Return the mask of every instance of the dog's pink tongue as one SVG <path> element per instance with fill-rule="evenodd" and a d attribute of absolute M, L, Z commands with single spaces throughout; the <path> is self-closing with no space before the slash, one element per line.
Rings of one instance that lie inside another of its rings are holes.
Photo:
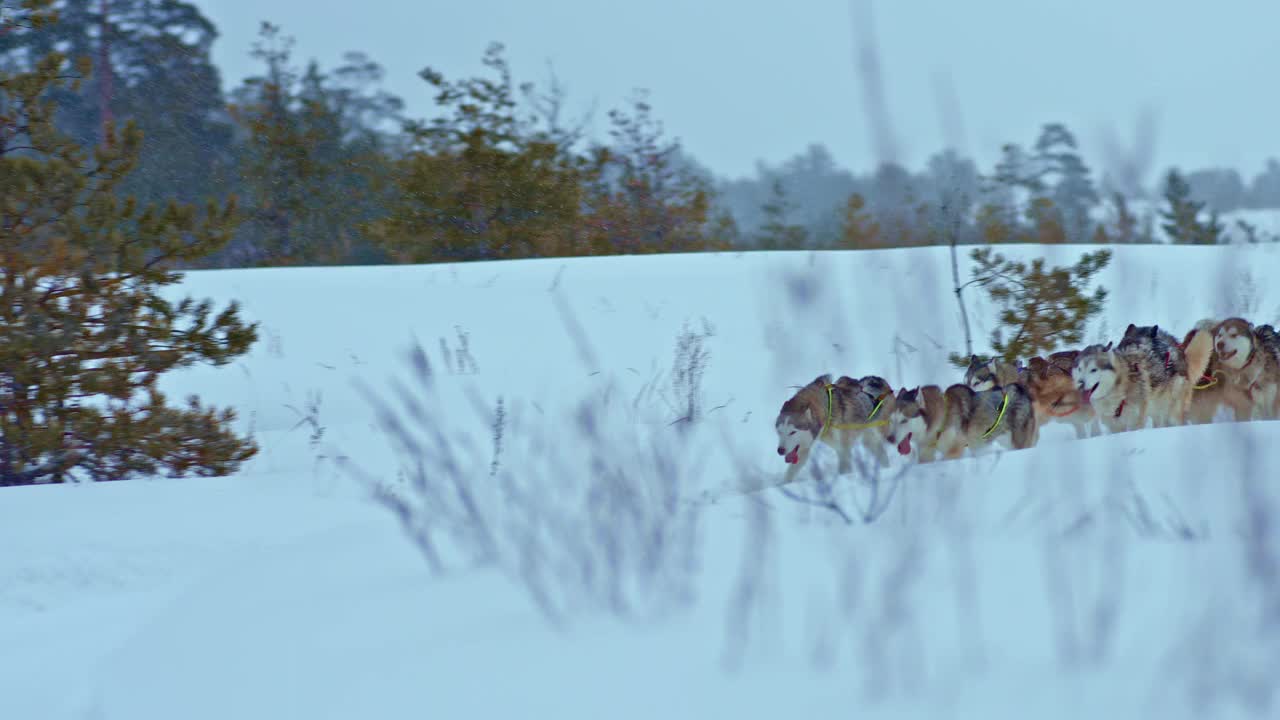
<path fill-rule="evenodd" d="M 898 452 L 904 456 L 910 454 L 911 448 L 910 444 L 912 433 L 909 432 L 897 446 Z"/>
<path fill-rule="evenodd" d="M 798 446 L 787 454 L 784 459 L 788 464 L 794 464 L 798 463 L 798 454 L 799 446 Z"/>

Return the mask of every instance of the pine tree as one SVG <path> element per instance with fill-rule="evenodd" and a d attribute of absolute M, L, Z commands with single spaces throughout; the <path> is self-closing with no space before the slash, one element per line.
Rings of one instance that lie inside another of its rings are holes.
<path fill-rule="evenodd" d="M 1110 196 L 1111 211 L 1110 224 L 1100 223 L 1097 227 L 1095 233 L 1095 242 L 1102 243 L 1110 243 L 1133 244 L 1141 241 L 1139 221 L 1130 208 L 1126 198 L 1121 192 L 1112 192 Z"/>
<path fill-rule="evenodd" d="M 995 166 L 991 175 L 982 177 L 982 194 L 984 198 L 978 208 L 977 221 L 979 236 L 987 244 L 1022 242 L 1028 233 L 1024 220 L 1026 213 L 1022 208 L 1044 192 L 1044 185 L 1031 157 L 1018 144 L 1008 143 L 1002 147 L 1001 157 Z"/>
<path fill-rule="evenodd" d="M 314 90 L 304 86 L 303 99 L 315 99 L 323 110 L 322 117 L 333 117 L 342 142 L 330 144 L 330 154 L 323 159 L 331 172 L 327 183 L 342 200 L 337 226 L 331 230 L 334 248 L 327 254 L 342 264 L 383 264 L 391 258 L 374 243 L 363 229 L 366 224 L 386 215 L 397 196 L 391 172 L 397 151 L 404 104 L 400 98 L 380 88 L 385 72 L 381 65 L 359 52 L 344 53 L 343 63 L 318 79 Z"/>
<path fill-rule="evenodd" d="M 639 90 L 631 96 L 628 110 L 615 109 L 609 112 L 611 144 L 593 148 L 588 172 L 582 177 L 587 186 L 584 224 L 593 253 L 631 253 L 680 252 L 727 249 L 726 241 L 733 233 L 724 217 L 712 218 L 711 204 L 713 197 L 710 185 L 689 166 L 682 156 L 679 142 L 665 138 L 662 125 L 654 117 L 645 92 Z"/>
<path fill-rule="evenodd" d="M 992 203 L 982 204 L 978 211 L 976 220 L 979 236 L 982 242 L 988 244 L 999 244 L 1016 242 L 1014 232 L 1018 229 L 1007 216 L 1007 210 L 1002 206 Z"/>
<path fill-rule="evenodd" d="M 741 231 L 733 214 L 726 208 L 721 207 L 713 209 L 710 220 L 705 231 L 705 245 L 708 250 L 727 250 L 738 246 L 741 241 Z"/>
<path fill-rule="evenodd" d="M 1190 243 L 1197 233 L 1198 217 L 1201 205 L 1190 198 L 1190 186 L 1176 169 L 1171 169 L 1167 175 L 1163 195 L 1168 207 L 1160 211 L 1161 226 L 1172 243 Z"/>
<path fill-rule="evenodd" d="M 1045 197 L 1038 197 L 1033 199 L 1027 208 L 1027 218 L 1029 222 L 1030 230 L 1026 236 L 1018 241 L 1038 244 L 1061 244 L 1069 241 L 1063 225 L 1063 216 L 1059 209 L 1052 199 Z"/>
<path fill-rule="evenodd" d="M 125 178 L 119 189 L 148 203 L 173 198 L 185 202 L 200 202 L 234 185 L 237 179 L 232 154 L 233 128 L 227 115 L 218 71 L 210 57 L 217 30 L 195 5 L 177 0 L 56 0 L 59 22 L 36 32 L 19 30 L 0 36 L 0 58 L 19 68 L 56 50 L 73 60 L 85 58 L 93 71 L 74 93 L 68 85 L 49 88 L 49 98 L 57 105 L 56 126 L 83 147 L 103 143 L 105 121 L 135 120 L 144 137 L 137 168 Z"/>
<path fill-rule="evenodd" d="M 1246 206 L 1253 208 L 1280 208 L 1280 161 L 1275 158 L 1267 158 L 1265 169 L 1253 178 L 1246 193 Z"/>
<path fill-rule="evenodd" d="M 762 205 L 762 211 L 765 218 L 757 233 L 757 246 L 763 250 L 795 250 L 804 248 L 808 242 L 808 233 L 804 226 L 788 222 L 793 207 L 787 195 L 785 186 L 781 178 L 774 178 L 770 186 L 771 190 L 770 198 Z"/>
<path fill-rule="evenodd" d="M 1089 234 L 1092 225 L 1091 212 L 1098 204 L 1100 200 L 1088 169 L 1078 155 L 1073 152 L 1064 152 L 1058 158 L 1058 170 L 1059 178 L 1054 188 L 1052 198 L 1060 213 L 1066 242 L 1082 242 Z"/>
<path fill-rule="evenodd" d="M 331 120 L 317 102 L 304 102 L 297 94 L 298 75 L 289 65 L 293 40 L 280 34 L 279 26 L 264 22 L 251 55 L 265 63 L 266 74 L 248 79 L 231 108 L 233 115 L 248 133 L 241 150 L 241 172 L 249 203 L 249 220 L 244 229 L 253 239 L 254 247 L 246 254 L 253 265 L 282 265 L 316 260 L 306 250 L 316 246 L 315 232 L 334 227 L 327 215 L 336 200 L 329 191 L 328 175 L 318 155 L 323 144 L 334 141 Z"/>
<path fill-rule="evenodd" d="M 401 262 L 425 262 L 544 257 L 580 254 L 586 251 L 579 232 L 584 195 L 583 162 L 568 151 L 564 139 L 539 126 L 538 118 L 522 110 L 502 44 L 494 43 L 487 50 L 483 62 L 496 78 L 472 78 L 454 82 L 432 68 L 424 69 L 419 75 L 436 90 L 435 103 L 443 113 L 428 122 L 410 122 L 405 125 L 413 147 L 394 165 L 393 176 L 397 197 L 386 216 L 369 224 L 368 230 L 379 245 Z"/>
<path fill-rule="evenodd" d="M 219 32 L 194 3 L 171 0 L 112 0 L 98 4 L 109 16 L 96 18 L 110 33 L 106 68 L 95 68 L 95 78 L 105 70 L 111 74 L 107 77 L 110 115 L 120 122 L 133 118 L 144 139 L 137 168 L 122 184 L 120 190 L 151 202 L 173 198 L 183 202 L 201 202 L 222 193 L 237 180 L 232 148 L 234 129 L 227 114 L 220 74 L 212 59 L 212 46 Z"/>
<path fill-rule="evenodd" d="M 1223 228 L 1216 211 L 1212 211 L 1207 222 L 1203 222 L 1198 218 L 1206 203 L 1192 199 L 1190 185 L 1177 169 L 1171 169 L 1167 174 L 1164 192 L 1167 208 L 1161 210 L 1162 228 L 1172 243 L 1187 244 L 1218 244 L 1222 241 Z"/>
<path fill-rule="evenodd" d="M 1093 224 L 1090 215 L 1099 198 L 1088 168 L 1078 154 L 1076 140 L 1066 127 L 1056 122 L 1043 126 L 1032 153 L 1028 154 L 1017 143 L 1003 146 L 1001 158 L 988 181 L 987 193 L 990 197 L 980 211 L 981 234 L 990 242 L 1026 242 L 1041 243 L 1086 242 L 1090 237 Z"/>
<path fill-rule="evenodd" d="M 0 2 L 0 68 L 11 69 L 29 67 L 37 58 L 43 58 L 56 51 L 74 61 L 81 76 L 89 76 L 99 47 L 90 28 L 101 28 L 97 17 L 87 1 L 69 2 L 41 1 L 34 4 L 23 2 Z M 92 77 L 82 78 L 81 83 L 58 83 L 47 88 L 46 97 L 53 107 L 53 120 L 59 129 L 66 133 L 71 141 L 83 146 L 89 146 L 102 141 L 102 123 Z M 31 21 L 36 16 L 46 20 Z M 57 17 L 55 23 L 46 19 Z"/>
<path fill-rule="evenodd" d="M 1009 260 L 987 247 L 974 249 L 970 254 L 976 265 L 972 270 L 972 280 L 965 285 L 977 284 L 985 287 L 992 302 L 1000 307 L 998 326 L 991 334 L 991 345 L 995 355 L 1010 363 L 1077 344 L 1081 341 L 1088 319 L 1100 313 L 1108 292 L 1099 286 L 1090 294 L 1087 289 L 1094 276 L 1110 262 L 1111 250 L 1102 250 L 1084 254 L 1074 266 L 1046 268 L 1045 258 L 1034 259 L 1030 264 Z M 949 359 L 956 367 L 966 367 L 968 356 L 952 353 Z"/>
<path fill-rule="evenodd" d="M 882 247 L 879 224 L 872 218 L 866 207 L 866 203 L 861 194 L 855 192 L 850 195 L 845 206 L 840 238 L 837 248 L 846 249 L 868 249 Z"/>
<path fill-rule="evenodd" d="M 389 202 L 385 190 L 388 163 L 379 136 L 370 126 L 398 112 L 399 99 L 335 86 L 330 75 L 322 72 L 314 61 L 300 74 L 291 65 L 292 39 L 281 35 L 279 27 L 263 22 L 252 56 L 264 63 L 264 74 L 247 79 L 235 92 L 231 112 L 246 132 L 240 150 L 241 181 L 248 197 L 248 220 L 239 233 L 232 262 L 256 265 L 330 264 L 351 262 L 358 253 L 368 255 L 359 226 L 376 218 Z M 348 54 L 350 64 L 339 67 L 334 74 L 379 76 L 380 68 L 362 57 Z"/>
<path fill-rule="evenodd" d="M 928 162 L 928 171 L 923 180 L 931 186 L 926 193 L 928 215 L 927 226 L 931 229 L 938 242 L 951 246 L 972 243 L 975 237 L 974 227 L 971 220 L 975 212 L 977 199 L 981 194 L 981 183 L 977 167 L 972 161 L 957 154 L 954 150 L 949 149 L 931 157 Z"/>
<path fill-rule="evenodd" d="M 916 180 L 907 169 L 895 163 L 884 163 L 877 167 L 872 179 L 868 199 L 880 229 L 880 234 L 886 247 L 906 247 L 927 244 L 926 239 L 928 227 L 920 222 L 920 215 L 918 211 L 918 192 Z"/>
<path fill-rule="evenodd" d="M 236 302 L 215 314 L 211 301 L 169 300 L 164 289 L 182 278 L 171 266 L 208 254 L 227 242 L 237 220 L 234 203 L 209 204 L 205 212 L 175 203 L 143 206 L 117 190 L 137 164 L 143 141 L 137 125 L 128 122 L 120 132 L 109 122 L 107 140 L 89 153 L 55 126 L 54 87 L 79 92 L 78 81 L 66 81 L 67 58 L 55 51 L 34 62 L 28 71 L 0 74 L 0 346 L 0 485 L 58 482 L 84 476 L 94 480 L 116 480 L 147 473 L 226 475 L 256 453 L 256 446 L 227 429 L 235 416 L 231 410 L 215 411 L 190 396 L 183 407 L 170 406 L 155 384 L 163 373 L 204 361 L 220 366 L 246 351 L 256 339 L 256 326 L 243 324 Z M 39 31 L 51 21 L 48 0 L 27 0 L 13 20 Z"/>
<path fill-rule="evenodd" d="M 1002 147 L 1001 159 L 998 161 L 991 179 L 996 183 L 1005 187 L 1022 191 L 1033 197 L 1045 193 L 1044 170 L 1038 165 L 1036 157 L 1027 155 L 1020 145 L 1009 142 Z"/>

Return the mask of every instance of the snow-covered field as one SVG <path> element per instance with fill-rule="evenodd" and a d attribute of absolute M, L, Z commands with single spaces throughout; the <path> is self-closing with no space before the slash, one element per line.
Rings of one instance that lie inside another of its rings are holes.
<path fill-rule="evenodd" d="M 223 369 L 199 368 L 166 379 L 165 391 L 235 407 L 262 450 L 236 477 L 0 489 L 0 719 L 644 718 L 774 717 L 943 718 L 1277 718 L 1280 709 L 1280 422 L 1153 429 L 1078 441 L 1067 426 L 1045 427 L 1038 448 L 886 471 L 877 479 L 842 477 L 830 485 L 835 510 L 810 504 L 821 484 L 809 475 L 789 491 L 733 492 L 784 472 L 771 422 L 786 397 L 819 374 L 882 374 L 895 386 L 958 380 L 945 355 L 964 346 L 945 248 L 847 253 L 763 253 L 549 260 L 455 265 L 191 272 L 181 291 L 241 303 L 262 334 L 252 353 Z M 1120 247 L 1099 281 L 1112 295 L 1086 340 L 1117 339 L 1128 322 L 1166 326 L 1179 335 L 1201 317 L 1240 313 L 1263 323 L 1280 321 L 1280 244 L 1249 247 Z M 1003 252 L 1068 265 L 1083 248 L 1002 247 Z M 974 293 L 967 296 L 978 349 L 984 349 L 994 309 Z M 676 373 L 678 336 L 706 356 L 704 373 Z M 823 448 L 809 465 L 830 475 L 836 460 Z M 373 495 L 405 501 L 405 524 Z M 680 422 L 692 395 L 702 411 L 696 423 Z"/>

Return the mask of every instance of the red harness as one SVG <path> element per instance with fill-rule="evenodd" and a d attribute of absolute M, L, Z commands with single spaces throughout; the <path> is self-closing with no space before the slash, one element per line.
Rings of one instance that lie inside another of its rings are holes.
<path fill-rule="evenodd" d="M 1060 413 L 1052 411 L 1053 406 L 1051 405 L 1049 411 L 1048 409 L 1048 414 L 1053 417 L 1067 417 L 1077 412 L 1082 408 L 1078 405 L 1066 412 Z"/>
<path fill-rule="evenodd" d="M 1251 342 L 1251 350 L 1245 364 L 1241 366 L 1240 371 L 1242 371 L 1246 368 L 1252 363 L 1255 358 L 1256 354 L 1256 344 Z"/>
<path fill-rule="evenodd" d="M 1117 409 L 1114 414 L 1113 418 L 1119 418 L 1124 410 L 1126 400 L 1122 399 Z"/>

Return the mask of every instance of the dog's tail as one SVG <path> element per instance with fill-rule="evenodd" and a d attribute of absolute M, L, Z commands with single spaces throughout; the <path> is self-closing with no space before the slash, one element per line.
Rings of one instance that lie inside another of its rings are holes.
<path fill-rule="evenodd" d="M 1219 323 L 1220 321 L 1214 318 L 1203 318 L 1195 324 L 1194 328 L 1198 330 L 1206 330 L 1212 333 Z M 1187 337 L 1190 338 L 1190 332 Z"/>
<path fill-rule="evenodd" d="M 1185 352 L 1187 363 L 1187 371 L 1188 379 L 1193 383 L 1198 382 L 1204 375 L 1212 358 L 1213 350 L 1213 339 L 1209 330 L 1203 327 L 1198 327 L 1189 334 L 1185 344 Z"/>

